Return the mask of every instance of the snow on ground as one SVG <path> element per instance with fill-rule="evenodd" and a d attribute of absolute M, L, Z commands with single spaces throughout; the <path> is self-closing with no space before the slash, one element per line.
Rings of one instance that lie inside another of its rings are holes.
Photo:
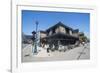
<path fill-rule="evenodd" d="M 24 48 L 23 50 L 22 48 L 22 62 L 27 62 L 42 61 L 47 61 L 62 60 L 70 60 L 85 59 L 90 59 L 90 46 L 91 45 L 87 44 L 84 46 L 77 47 L 72 49 L 65 52 L 61 52 L 57 51 L 48 53 L 47 52 L 45 48 L 38 47 L 39 49 L 39 53 L 35 54 L 32 52 L 32 45 L 30 44 L 25 47 Z"/>

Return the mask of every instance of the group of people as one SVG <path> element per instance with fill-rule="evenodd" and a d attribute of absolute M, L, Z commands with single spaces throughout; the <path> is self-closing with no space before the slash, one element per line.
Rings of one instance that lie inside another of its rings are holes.
<path fill-rule="evenodd" d="M 69 50 L 79 46 L 79 45 L 83 45 L 84 47 L 85 43 L 86 42 L 81 42 L 77 41 L 75 44 L 71 44 L 63 45 L 62 44 L 58 42 L 59 43 L 53 43 L 55 42 L 50 43 L 46 44 L 48 43 L 40 43 L 42 44 L 40 46 L 48 51 L 47 52 L 48 54 L 51 50 L 52 52 L 56 50 L 62 52 L 60 51 L 66 52 L 64 51 Z"/>

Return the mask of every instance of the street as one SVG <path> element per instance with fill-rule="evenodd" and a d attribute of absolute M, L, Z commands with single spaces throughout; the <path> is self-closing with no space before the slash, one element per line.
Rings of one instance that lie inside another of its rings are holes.
<path fill-rule="evenodd" d="M 38 47 L 39 51 L 37 54 L 34 54 L 32 51 L 32 46 L 33 45 L 29 44 L 23 48 L 22 51 L 22 62 L 31 62 L 46 61 L 53 61 L 68 60 L 87 60 L 88 59 L 89 61 L 90 57 L 90 45 L 89 44 L 85 44 L 83 47 L 82 45 L 78 47 L 74 48 L 70 50 L 65 51 L 67 52 L 62 52 L 56 51 L 48 53 L 47 52 L 46 48 L 42 48 Z"/>

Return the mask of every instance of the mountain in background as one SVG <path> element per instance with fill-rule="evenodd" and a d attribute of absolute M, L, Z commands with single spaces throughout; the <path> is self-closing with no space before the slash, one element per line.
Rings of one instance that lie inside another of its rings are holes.
<path fill-rule="evenodd" d="M 33 36 L 31 35 L 27 35 L 23 33 L 22 34 L 22 43 L 27 44 L 33 43 L 32 42 Z"/>

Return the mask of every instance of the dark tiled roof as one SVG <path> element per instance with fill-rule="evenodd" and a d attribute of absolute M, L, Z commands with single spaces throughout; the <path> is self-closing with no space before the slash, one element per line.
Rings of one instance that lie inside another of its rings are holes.
<path fill-rule="evenodd" d="M 48 32 L 44 31 L 40 30 L 41 33 L 46 33 Z"/>
<path fill-rule="evenodd" d="M 51 27 L 46 30 L 47 31 L 48 31 L 58 26 L 62 26 L 66 28 L 67 29 L 74 30 L 72 28 L 65 25 L 61 22 L 58 22 L 58 23 Z"/>

